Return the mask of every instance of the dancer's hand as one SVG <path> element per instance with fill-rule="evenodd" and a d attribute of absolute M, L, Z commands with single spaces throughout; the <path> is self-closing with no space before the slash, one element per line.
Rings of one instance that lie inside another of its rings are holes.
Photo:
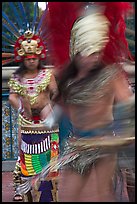
<path fill-rule="evenodd" d="M 24 111 L 24 113 L 23 113 L 25 117 L 30 118 L 32 117 L 32 114 L 30 102 L 28 98 L 29 97 L 24 96 L 26 97 L 22 97 L 21 99 Z"/>

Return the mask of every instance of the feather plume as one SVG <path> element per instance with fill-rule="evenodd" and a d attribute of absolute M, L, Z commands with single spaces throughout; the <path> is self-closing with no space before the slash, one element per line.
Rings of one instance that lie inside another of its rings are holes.
<path fill-rule="evenodd" d="M 14 57 L 14 54 L 12 53 L 2 53 L 2 57 Z"/>
<path fill-rule="evenodd" d="M 2 41 L 2 47 L 6 46 L 13 47 L 14 47 L 14 44 L 10 44 L 9 42 Z"/>
<path fill-rule="evenodd" d="M 27 18 L 25 10 L 23 4 L 23 2 L 18 2 L 18 6 L 20 11 L 20 13 L 22 17 L 23 22 L 25 22 L 24 26 L 21 28 L 25 29 L 26 29 L 28 21 L 27 22 Z M 25 27 L 26 28 L 24 28 L 24 27 Z"/>
<path fill-rule="evenodd" d="M 103 59 L 107 64 L 109 63 L 118 62 L 122 60 L 123 59 L 130 57 L 130 51 L 129 53 L 128 43 L 125 36 L 126 25 L 125 21 L 125 17 L 133 12 L 133 10 L 131 4 L 128 2 L 97 2 L 96 4 L 104 7 L 104 15 L 107 17 L 111 24 L 109 32 L 109 41 L 106 46 L 104 50 L 104 54 Z"/>
<path fill-rule="evenodd" d="M 2 52 L 13 52 L 13 49 L 11 48 L 2 48 Z"/>
<path fill-rule="evenodd" d="M 38 9 L 38 2 L 36 2 L 34 6 L 34 15 L 32 24 L 33 32 L 35 32 L 35 26 L 37 19 L 38 11 L 37 13 Z"/>
<path fill-rule="evenodd" d="M 14 61 L 13 56 L 15 57 L 14 53 L 14 49 L 17 39 L 19 39 L 24 33 L 29 28 L 36 36 L 36 30 L 41 40 L 45 42 L 42 43 L 46 44 L 46 38 L 42 39 L 41 32 L 41 22 L 42 22 L 38 15 L 39 14 L 38 9 L 38 2 L 32 2 L 32 5 L 34 5 L 33 14 L 33 19 L 30 18 L 30 14 L 28 10 L 29 9 L 25 10 L 24 3 L 25 2 L 8 2 L 9 10 L 9 11 L 13 12 L 12 19 L 11 16 L 9 14 L 3 11 L 2 14 L 2 60 L 2 65 L 8 64 Z M 37 25 L 38 24 L 37 30 L 35 29 Z M 8 57 L 10 59 L 4 59 Z M 7 54 L 10 53 L 11 53 L 11 55 Z M 40 23 L 38 22 L 39 20 L 40 22 Z"/>
<path fill-rule="evenodd" d="M 15 44 L 15 40 L 14 42 L 12 38 L 11 37 L 11 36 L 4 32 L 2 32 L 3 41 L 10 42 L 8 43 Z M 4 39 L 5 39 L 5 40 L 4 41 Z"/>
<path fill-rule="evenodd" d="M 56 65 L 62 65 L 69 60 L 69 51 L 70 33 L 71 29 L 74 22 L 78 16 L 80 10 L 84 2 L 48 2 L 49 21 L 49 25 L 48 26 L 52 41 L 51 48 L 52 46 L 52 51 L 51 51 L 53 54 L 52 59 Z M 44 29 L 46 22 L 43 22 L 42 29 Z"/>
<path fill-rule="evenodd" d="M 8 30 L 10 31 L 8 32 L 13 32 L 11 33 L 17 37 L 19 37 L 19 35 L 20 35 L 16 26 L 12 23 L 4 12 L 2 12 L 2 18 L 3 16 L 2 22 L 3 24 L 2 25 Z"/>
<path fill-rule="evenodd" d="M 9 5 L 11 9 L 11 11 L 13 11 L 16 21 L 19 27 L 22 28 L 23 26 L 23 21 L 22 21 L 18 12 L 18 10 L 13 3 L 14 2 L 9 2 Z"/>
<path fill-rule="evenodd" d="M 53 59 L 52 59 L 55 63 L 57 65 L 62 65 L 68 61 L 69 59 L 69 55 L 70 35 L 71 29 L 74 22 L 79 16 L 82 9 L 87 4 L 83 2 L 48 2 L 49 22 L 49 31 L 51 36 L 51 40 L 50 43 L 52 42 L 51 46 L 52 48 Z M 109 20 L 111 24 L 109 34 L 109 42 L 106 46 L 104 50 L 104 54 L 103 58 L 104 62 L 108 64 L 111 63 L 120 61 L 124 58 L 130 56 L 129 50 L 128 48 L 128 44 L 126 40 L 125 33 L 126 26 L 124 17 L 132 10 L 132 7 L 130 3 L 126 2 L 90 2 L 89 5 L 92 4 L 96 6 L 103 6 L 104 8 L 104 14 Z M 42 27 L 43 30 L 46 26 L 48 22 L 44 21 Z"/>
<path fill-rule="evenodd" d="M 5 59 L 7 60 L 2 60 L 2 66 L 10 63 L 14 61 L 14 59 Z"/>

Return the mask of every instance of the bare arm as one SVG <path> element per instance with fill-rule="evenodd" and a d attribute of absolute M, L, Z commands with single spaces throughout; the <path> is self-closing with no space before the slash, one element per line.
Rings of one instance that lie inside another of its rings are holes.
<path fill-rule="evenodd" d="M 130 126 L 129 124 L 124 128 L 126 128 L 130 127 L 132 131 L 133 128 L 134 130 L 134 125 L 135 107 L 135 96 L 131 89 L 127 80 L 121 75 L 115 79 L 114 85 L 115 101 L 114 111 L 115 119 L 118 120 L 127 120 L 128 118 L 128 122 L 130 119 Z"/>
<path fill-rule="evenodd" d="M 9 102 L 14 109 L 18 111 L 20 107 L 21 103 L 20 105 L 20 99 L 18 94 L 14 93 L 10 93 L 9 98 Z M 21 128 L 19 124 L 18 127 L 18 144 L 19 154 L 20 156 L 21 144 Z"/>
<path fill-rule="evenodd" d="M 9 98 L 9 102 L 14 109 L 18 110 L 20 106 L 20 102 L 19 95 L 15 93 L 10 93 Z"/>
<path fill-rule="evenodd" d="M 129 99 L 133 94 L 132 90 L 127 80 L 124 75 L 120 72 L 116 77 L 114 81 L 114 89 L 115 103 L 121 102 L 125 102 L 129 100 Z"/>
<path fill-rule="evenodd" d="M 58 93 L 58 89 L 56 81 L 54 76 L 52 73 L 49 86 L 49 90 L 51 94 L 51 100 L 54 100 Z"/>
<path fill-rule="evenodd" d="M 21 97 L 17 94 L 15 93 L 11 93 L 9 96 L 9 102 L 13 108 L 20 112 L 21 111 L 25 110 L 24 111 L 24 116 L 28 117 L 26 118 L 31 118 L 32 114 L 31 112 L 31 108 L 29 100 L 28 101 L 27 97 Z"/>

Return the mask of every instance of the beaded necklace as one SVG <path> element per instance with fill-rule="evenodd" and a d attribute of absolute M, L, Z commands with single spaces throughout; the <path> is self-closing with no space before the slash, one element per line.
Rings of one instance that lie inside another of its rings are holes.
<path fill-rule="evenodd" d="M 38 96 L 40 92 L 44 91 L 46 89 L 50 82 L 51 72 L 51 70 L 50 70 L 43 69 L 39 71 L 38 75 L 34 78 L 28 79 L 24 78 L 20 79 L 20 78 L 17 74 L 16 76 L 14 75 L 12 76 L 8 84 L 9 84 L 9 87 L 16 93 L 17 93 L 22 96 L 26 96 L 27 95 L 30 99 L 30 104 L 33 105 L 35 103 Z"/>

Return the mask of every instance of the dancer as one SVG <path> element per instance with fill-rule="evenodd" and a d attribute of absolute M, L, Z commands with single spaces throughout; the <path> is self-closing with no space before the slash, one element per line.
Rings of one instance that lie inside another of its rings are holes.
<path fill-rule="evenodd" d="M 57 93 L 57 86 L 56 81 L 51 69 L 44 68 L 41 61 L 46 59 L 46 54 L 45 47 L 41 38 L 33 33 L 29 29 L 23 35 L 19 37 L 15 44 L 14 53 L 15 51 L 15 60 L 18 62 L 22 62 L 21 66 L 13 73 L 10 79 L 9 84 L 10 90 L 9 101 L 12 106 L 18 111 L 19 115 L 19 125 L 21 129 L 21 134 L 19 138 L 20 163 L 21 171 L 21 184 L 17 186 L 16 193 L 21 193 L 24 197 L 24 201 L 33 202 L 47 202 L 56 201 L 56 177 L 59 172 L 50 172 L 47 181 L 44 177 L 43 180 L 36 183 L 34 182 L 33 177 L 41 172 L 44 167 L 56 156 L 57 158 L 58 152 L 58 144 L 59 140 L 58 133 L 58 126 L 56 123 L 53 127 L 49 127 L 49 121 L 47 120 L 47 116 L 53 113 L 52 108 L 54 99 Z"/>
<path fill-rule="evenodd" d="M 125 23 L 123 17 L 131 7 L 130 4 L 123 2 L 103 2 L 103 9 L 97 6 L 91 5 L 91 10 L 84 14 L 78 15 L 78 19 L 72 22 L 73 26 L 71 27 L 70 52 L 71 62 L 65 66 L 59 81 L 59 93 L 58 97 L 63 104 L 67 118 L 63 125 L 61 126 L 69 129 L 66 131 L 61 131 L 62 158 L 70 160 L 62 162 L 60 171 L 59 182 L 59 201 L 64 202 L 107 202 L 128 201 L 126 189 L 120 187 L 120 185 L 117 181 L 117 148 L 123 146 L 125 139 L 129 139 L 130 134 L 133 134 L 134 124 L 134 96 L 125 77 L 122 65 L 123 60 L 129 55 L 127 43 L 124 34 Z M 60 21 L 60 29 L 54 30 L 58 25 L 53 17 L 55 13 L 54 9 L 57 11 L 61 10 L 64 11 L 60 16 L 56 13 L 58 17 L 62 16 L 62 21 L 66 22 L 70 15 L 64 15 L 69 6 L 59 2 L 48 2 L 49 10 L 51 17 L 51 26 L 58 37 L 60 31 L 60 36 L 66 35 L 63 33 Z M 54 52 L 61 63 L 62 55 L 67 50 L 63 49 L 62 52 L 56 52 L 59 48 L 53 37 Z M 121 129 L 115 129 L 115 119 L 116 115 L 123 120 Z M 131 126 L 125 125 L 126 117 L 129 119 L 133 118 Z M 117 106 L 119 114 L 114 115 L 114 107 Z M 68 49 L 69 44 L 65 45 Z M 66 39 L 68 34 L 67 32 Z"/>

